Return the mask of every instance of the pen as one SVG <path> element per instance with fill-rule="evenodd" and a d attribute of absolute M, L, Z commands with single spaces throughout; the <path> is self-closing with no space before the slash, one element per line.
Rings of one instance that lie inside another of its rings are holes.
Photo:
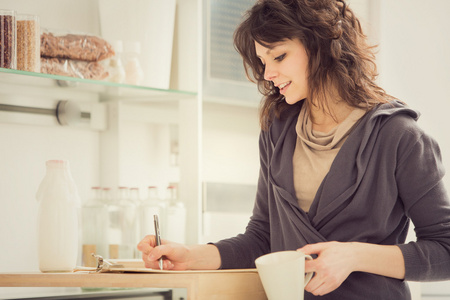
<path fill-rule="evenodd" d="M 159 224 L 158 215 L 154 215 L 154 224 L 155 230 L 156 244 L 157 246 L 161 245 L 161 238 Z M 163 270 L 163 261 L 162 256 L 159 260 L 159 264 L 160 270 Z"/>

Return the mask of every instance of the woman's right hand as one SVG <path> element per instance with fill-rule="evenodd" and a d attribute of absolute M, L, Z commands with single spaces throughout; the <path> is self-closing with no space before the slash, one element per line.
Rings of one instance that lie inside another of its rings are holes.
<path fill-rule="evenodd" d="M 160 247 L 156 245 L 156 239 L 154 235 L 147 235 L 137 246 L 138 250 L 142 252 L 142 257 L 146 268 L 159 269 L 159 259 L 163 257 L 163 269 L 168 270 L 211 270 L 218 269 L 221 265 L 221 259 L 219 251 L 216 246 L 211 244 L 187 246 L 162 239 Z"/>
<path fill-rule="evenodd" d="M 147 235 L 137 246 L 138 250 L 142 252 L 142 258 L 145 264 L 145 268 L 159 269 L 159 259 L 163 256 L 163 269 L 168 270 L 185 270 L 189 269 L 188 263 L 189 257 L 189 249 L 187 246 L 180 244 L 171 242 L 166 240 L 162 240 L 160 246 L 156 246 L 156 239 L 154 235 Z"/>

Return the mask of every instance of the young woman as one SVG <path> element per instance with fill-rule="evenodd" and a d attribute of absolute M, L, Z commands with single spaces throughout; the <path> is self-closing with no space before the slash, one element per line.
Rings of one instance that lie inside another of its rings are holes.
<path fill-rule="evenodd" d="M 138 246 L 148 267 L 157 267 L 157 259 L 165 255 L 164 269 L 179 269 L 251 268 L 257 257 L 270 252 L 295 249 L 314 256 L 314 260 L 306 262 L 306 272 L 312 271 L 316 274 L 306 287 L 305 299 L 312 299 L 320 295 L 322 299 L 411 299 L 406 280 L 425 281 L 450 279 L 450 202 L 442 181 L 444 174 L 439 148 L 436 142 L 419 128 L 416 122 L 418 113 L 386 93 L 375 83 L 376 71 L 374 59 L 358 20 L 343 0 L 259 0 L 248 12 L 235 33 L 235 46 L 242 56 L 248 76 L 255 81 L 264 97 L 261 108 L 260 162 L 261 168 L 253 214 L 244 234 L 209 245 L 186 246 L 163 241 L 163 246 L 155 247 L 154 236 L 147 236 Z M 410 220 L 414 223 L 417 241 L 405 244 Z"/>

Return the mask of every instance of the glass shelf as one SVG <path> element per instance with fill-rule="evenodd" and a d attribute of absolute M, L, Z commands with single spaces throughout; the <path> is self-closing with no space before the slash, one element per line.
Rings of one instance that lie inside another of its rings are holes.
<path fill-rule="evenodd" d="M 12 69 L 0 68 L 0 84 L 4 83 L 38 87 L 55 88 L 60 88 L 64 89 L 91 92 L 100 94 L 101 98 L 112 99 L 127 99 L 147 101 L 156 100 L 179 100 L 187 98 L 192 99 L 198 95 L 194 92 L 169 89 L 163 89 L 150 87 L 125 84 L 120 84 L 112 82 L 99 80 L 94 80 L 72 77 L 31 72 L 16 70 Z"/>

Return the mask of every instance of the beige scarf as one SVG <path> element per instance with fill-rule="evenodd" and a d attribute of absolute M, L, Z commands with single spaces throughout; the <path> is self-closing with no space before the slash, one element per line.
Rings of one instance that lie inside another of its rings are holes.
<path fill-rule="evenodd" d="M 320 185 L 330 168 L 333 161 L 342 145 L 353 127 L 366 112 L 366 110 L 355 108 L 344 121 L 327 133 L 316 131 L 312 129 L 312 122 L 304 104 L 299 115 L 296 127 L 297 136 L 297 140 L 293 158 L 294 182 L 294 186 L 299 205 L 304 211 L 308 212 Z"/>

